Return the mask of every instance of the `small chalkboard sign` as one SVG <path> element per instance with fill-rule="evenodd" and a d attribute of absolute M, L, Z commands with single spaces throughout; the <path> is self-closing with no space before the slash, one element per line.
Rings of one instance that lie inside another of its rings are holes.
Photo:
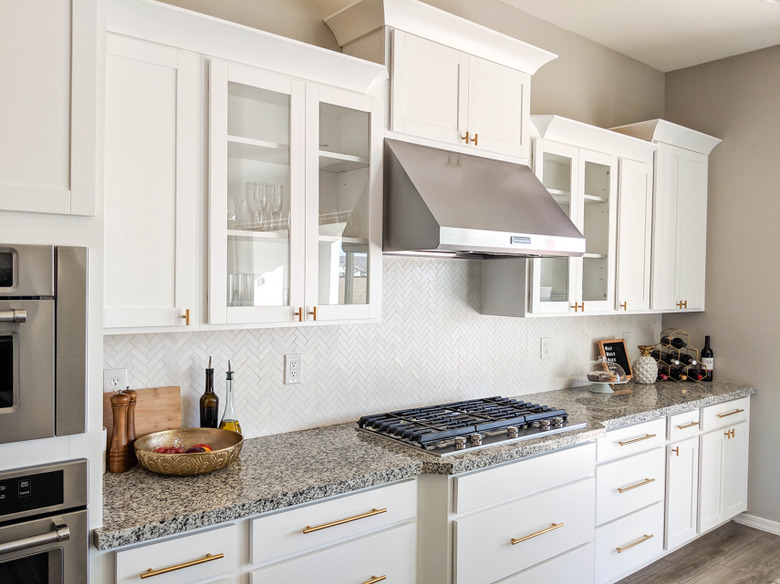
<path fill-rule="evenodd" d="M 618 364 L 624 369 L 627 379 L 632 379 L 633 375 L 624 338 L 611 340 L 598 341 L 600 354 L 605 357 L 607 362 L 614 362 Z"/>

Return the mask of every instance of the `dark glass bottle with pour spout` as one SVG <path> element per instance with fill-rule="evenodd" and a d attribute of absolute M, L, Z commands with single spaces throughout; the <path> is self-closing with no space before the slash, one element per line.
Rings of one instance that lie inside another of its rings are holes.
<path fill-rule="evenodd" d="M 205 384 L 205 390 L 200 399 L 199 405 L 200 413 L 200 427 L 213 428 L 218 428 L 219 399 L 214 390 L 214 370 L 211 366 L 211 357 L 209 357 L 209 365 L 206 369 Z"/>

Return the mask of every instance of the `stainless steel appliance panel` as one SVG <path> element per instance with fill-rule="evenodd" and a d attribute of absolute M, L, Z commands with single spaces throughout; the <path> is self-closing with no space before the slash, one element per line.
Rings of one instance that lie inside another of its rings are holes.
<path fill-rule="evenodd" d="M 0 244 L 0 274 L 6 275 L 10 272 L 11 278 L 0 277 L 0 295 L 20 297 L 25 296 L 54 296 L 54 247 L 41 245 L 16 245 Z"/>

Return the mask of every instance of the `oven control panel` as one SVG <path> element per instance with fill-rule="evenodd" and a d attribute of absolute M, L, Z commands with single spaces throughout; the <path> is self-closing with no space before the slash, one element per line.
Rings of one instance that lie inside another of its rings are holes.
<path fill-rule="evenodd" d="M 56 505 L 62 505 L 64 500 L 63 491 L 64 482 L 62 469 L 54 471 L 27 475 L 4 479 L 0 479 L 0 521 L 6 516 L 22 512 L 32 511 L 38 509 L 44 509 Z"/>

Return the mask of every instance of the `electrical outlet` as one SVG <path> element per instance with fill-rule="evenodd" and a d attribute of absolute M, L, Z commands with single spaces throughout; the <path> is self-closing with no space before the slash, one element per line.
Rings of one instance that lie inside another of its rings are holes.
<path fill-rule="evenodd" d="M 103 371 L 104 385 L 104 391 L 119 391 L 125 389 L 128 385 L 128 379 L 127 368 L 121 369 L 112 369 Z"/>
<path fill-rule="evenodd" d="M 540 340 L 540 359 L 550 359 L 550 337 L 541 337 Z"/>
<path fill-rule="evenodd" d="M 283 357 L 285 358 L 284 369 L 284 384 L 296 384 L 301 382 L 301 354 L 287 354 Z"/>

